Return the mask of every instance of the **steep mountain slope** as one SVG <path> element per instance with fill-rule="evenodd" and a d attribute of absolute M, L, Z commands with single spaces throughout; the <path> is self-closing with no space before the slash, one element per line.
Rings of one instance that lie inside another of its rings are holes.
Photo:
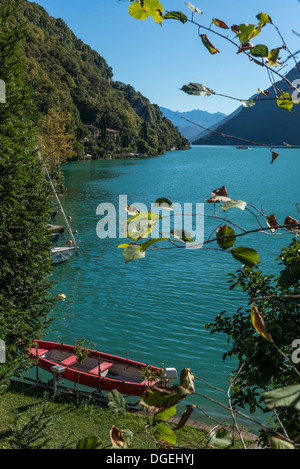
<path fill-rule="evenodd" d="M 291 145 L 300 145 L 300 106 L 294 106 L 290 112 L 284 109 L 278 107 L 275 98 L 275 94 L 272 86 L 268 89 L 269 95 L 267 96 L 259 95 L 259 99 L 253 107 L 249 108 L 241 108 L 240 112 L 236 111 L 230 115 L 224 124 L 216 128 L 216 131 L 225 134 L 242 138 L 260 143 L 275 145 L 283 145 L 287 143 Z M 198 145 L 236 145 L 241 143 L 238 140 L 211 133 L 193 142 Z M 294 66 L 286 76 L 291 82 L 300 78 L 299 70 Z M 288 87 L 286 82 L 280 80 L 275 85 L 280 89 L 285 91 Z"/>
<path fill-rule="evenodd" d="M 142 129 L 145 121 L 149 130 L 148 135 L 149 141 L 146 146 L 152 154 L 162 153 L 171 147 L 185 148 L 188 142 L 180 135 L 169 120 L 163 117 L 158 107 L 128 85 L 113 81 L 113 73 L 106 60 L 89 46 L 75 36 L 62 19 L 50 17 L 44 8 L 34 3 L 22 0 L 15 20 L 21 25 L 27 24 L 27 35 L 23 50 L 26 60 L 26 67 L 29 79 L 34 89 L 36 102 L 41 115 L 45 114 L 52 108 L 56 108 L 71 112 L 73 117 L 72 130 L 76 133 L 78 155 L 81 156 L 85 150 L 82 144 L 84 138 L 90 136 L 86 126 L 92 124 L 100 128 L 105 123 L 106 127 L 117 130 L 119 134 L 118 145 L 114 143 L 114 150 L 119 152 L 126 143 L 127 150 L 137 149 L 137 142 L 146 136 Z M 102 142 L 97 142 L 93 150 L 100 146 Z"/>
<path fill-rule="evenodd" d="M 195 109 L 195 110 L 183 112 L 175 111 L 162 107 L 160 109 L 165 117 L 167 117 L 178 129 L 181 134 L 186 138 L 191 141 L 197 139 L 200 132 L 198 128 L 194 125 L 189 123 L 180 117 L 182 116 L 206 127 L 213 128 L 225 118 L 228 116 L 220 112 L 214 113 L 208 113 L 210 112 Z"/>

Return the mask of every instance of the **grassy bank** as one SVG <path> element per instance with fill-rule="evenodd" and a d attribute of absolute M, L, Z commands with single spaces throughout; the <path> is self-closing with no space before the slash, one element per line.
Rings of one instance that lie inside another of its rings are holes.
<path fill-rule="evenodd" d="M 148 434 L 145 430 L 147 419 L 139 414 L 130 412 L 116 414 L 104 404 L 100 404 L 92 401 L 82 400 L 77 404 L 74 396 L 58 395 L 53 398 L 50 394 L 46 399 L 47 409 L 44 429 L 39 430 L 39 439 L 35 441 L 35 445 L 45 439 L 43 448 L 76 448 L 77 442 L 87 436 L 97 436 L 101 441 L 101 448 L 112 449 L 109 433 L 111 427 L 115 426 L 122 431 L 129 430 L 134 434 L 129 447 L 133 449 L 157 449 L 157 445 L 151 435 L 151 430 Z M 30 432 L 28 424 L 30 418 L 41 424 L 42 420 L 39 413 L 43 405 L 44 392 L 39 388 L 31 389 L 19 383 L 12 383 L 8 392 L 1 396 L 0 403 L 0 449 L 9 449 L 15 446 L 14 441 L 25 442 Z M 201 429 L 186 425 L 184 428 L 176 432 L 178 438 L 177 444 L 186 448 L 191 448 L 200 443 L 200 447 L 205 445 L 208 433 Z M 237 440 L 233 448 L 241 448 Z M 14 418 L 18 415 L 17 420 Z"/>

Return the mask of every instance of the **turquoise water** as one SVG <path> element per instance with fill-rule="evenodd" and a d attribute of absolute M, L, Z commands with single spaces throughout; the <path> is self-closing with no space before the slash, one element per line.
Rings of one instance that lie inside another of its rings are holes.
<path fill-rule="evenodd" d="M 131 358 L 160 366 L 176 367 L 178 371 L 185 367 L 190 367 L 195 375 L 214 385 L 224 389 L 228 388 L 228 375 L 235 367 L 234 361 L 222 361 L 222 355 L 227 350 L 226 337 L 211 335 L 204 328 L 221 311 L 233 312 L 244 303 L 242 295 L 238 290 L 229 291 L 227 275 L 241 266 L 231 255 L 211 250 L 198 250 L 176 249 L 147 251 L 146 258 L 125 264 L 121 249 L 116 248 L 124 239 L 99 239 L 95 228 L 101 217 L 96 214 L 97 206 L 105 201 L 114 204 L 118 212 L 119 194 L 127 194 L 129 204 L 144 203 L 150 208 L 157 198 L 164 196 L 177 203 L 203 203 L 212 190 L 225 185 L 230 197 L 246 201 L 258 207 L 262 205 L 267 214 L 274 213 L 280 223 L 288 215 L 298 218 L 295 202 L 299 202 L 299 150 L 279 150 L 280 157 L 271 165 L 271 153 L 265 149 L 238 150 L 231 147 L 194 147 L 190 150 L 171 152 L 157 158 L 147 159 L 76 162 L 64 165 L 63 169 L 68 190 L 62 201 L 66 214 L 72 216 L 72 229 L 78 230 L 77 239 L 80 243 L 80 253 L 65 264 L 56 266 L 52 276 L 57 284 L 55 293 L 65 293 L 66 301 L 57 303 L 50 339 L 61 342 L 73 343 L 80 338 L 90 339 L 98 350 Z M 288 235 L 272 237 L 264 234 L 252 234 L 237 241 L 236 246 L 251 246 L 259 251 L 262 267 L 267 274 L 274 270 L 274 259 L 292 237 Z M 249 212 L 233 209 L 227 213 L 230 219 L 243 226 L 257 228 Z M 197 391 L 223 402 L 224 397 L 213 389 L 197 382 Z M 222 409 L 201 398 L 199 405 L 212 414 L 223 414 Z M 213 220 L 205 218 L 205 233 L 207 237 L 216 225 Z M 205 214 L 213 214 L 212 204 L 205 204 Z M 55 221 L 58 225 L 62 221 L 58 216 Z"/>

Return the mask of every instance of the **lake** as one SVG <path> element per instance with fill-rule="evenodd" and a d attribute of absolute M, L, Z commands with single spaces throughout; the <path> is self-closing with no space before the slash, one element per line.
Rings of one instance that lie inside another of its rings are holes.
<path fill-rule="evenodd" d="M 52 278 L 57 283 L 55 293 L 65 293 L 66 301 L 56 303 L 55 318 L 49 339 L 60 342 L 71 343 L 80 338 L 89 339 L 97 350 L 123 356 L 160 366 L 176 367 L 178 371 L 185 367 L 191 368 L 194 374 L 212 385 L 228 390 L 228 374 L 235 369 L 235 361 L 222 361 L 223 354 L 227 349 L 226 336 L 209 335 L 204 326 L 223 310 L 233 314 L 239 306 L 246 305 L 246 300 L 238 290 L 229 291 L 227 274 L 236 270 L 242 265 L 229 254 L 213 250 L 173 249 L 148 250 L 145 258 L 125 264 L 119 244 L 124 243 L 124 239 L 99 239 L 95 229 L 102 216 L 95 214 L 100 203 L 111 203 L 119 210 L 119 194 L 127 195 L 129 204 L 144 203 L 150 208 L 157 198 L 166 197 L 176 203 L 204 203 L 205 214 L 213 214 L 213 204 L 205 203 L 212 190 L 226 185 L 229 197 L 245 201 L 264 210 L 266 214 L 274 214 L 280 223 L 288 216 L 299 218 L 295 204 L 299 201 L 299 188 L 300 150 L 280 149 L 278 159 L 271 165 L 270 150 L 259 148 L 239 150 L 234 147 L 213 147 L 193 146 L 191 150 L 168 152 L 158 158 L 77 162 L 65 164 L 63 170 L 68 191 L 61 200 L 67 215 L 72 217 L 72 228 L 79 231 L 75 238 L 80 242 L 79 257 L 74 256 L 68 263 L 56 266 Z M 252 234 L 238 239 L 235 246 L 248 246 L 258 249 L 261 261 L 260 267 L 268 274 L 279 268 L 274 261 L 281 249 L 292 239 L 292 235 L 274 236 Z M 234 208 L 226 213 L 230 220 L 247 228 L 257 228 L 251 213 Z M 197 402 L 211 415 L 224 416 L 222 408 L 207 400 L 196 398 Z M 200 382 L 196 382 L 197 391 L 225 403 L 222 394 Z M 218 224 L 213 219 L 205 218 L 204 230 L 206 238 Z M 195 412 L 193 418 L 204 418 L 200 412 Z M 55 223 L 60 224 L 62 218 L 56 217 Z M 67 233 L 62 240 L 63 245 L 68 238 Z M 224 212 L 218 208 L 220 217 Z"/>

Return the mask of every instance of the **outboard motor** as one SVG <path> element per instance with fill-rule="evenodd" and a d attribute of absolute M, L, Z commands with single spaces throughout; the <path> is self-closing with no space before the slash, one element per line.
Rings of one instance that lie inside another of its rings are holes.
<path fill-rule="evenodd" d="M 163 379 L 166 380 L 166 387 L 171 388 L 173 384 L 173 382 L 177 380 L 178 376 L 177 371 L 175 368 L 165 368 L 164 370 Z"/>

